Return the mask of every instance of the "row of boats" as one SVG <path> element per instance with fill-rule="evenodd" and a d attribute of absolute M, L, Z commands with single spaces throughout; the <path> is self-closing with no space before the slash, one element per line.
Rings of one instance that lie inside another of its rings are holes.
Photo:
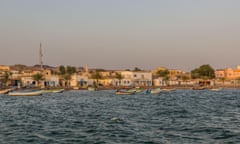
<path fill-rule="evenodd" d="M 118 90 L 114 93 L 117 95 L 132 95 L 138 93 L 144 93 L 145 91 L 145 94 L 159 94 L 165 92 L 169 92 L 177 90 L 175 89 L 163 89 L 159 88 L 151 89 L 145 89 L 147 90 L 140 88 L 133 88 L 135 89 L 123 90 Z M 194 88 L 191 90 L 204 90 L 219 91 L 223 89 L 221 88 L 204 88 L 200 87 L 202 88 Z"/>
<path fill-rule="evenodd" d="M 65 90 L 63 89 L 54 89 L 38 90 L 19 90 L 19 91 L 12 89 L 3 89 L 5 90 L 0 90 L 0 94 L 6 94 L 10 96 L 36 96 L 41 95 L 47 93 L 61 93 Z"/>
<path fill-rule="evenodd" d="M 36 96 L 41 95 L 47 93 L 61 93 L 65 90 L 63 89 L 53 89 L 35 90 L 23 90 L 17 91 L 14 89 L 3 89 L 5 90 L 0 90 L 0 94 L 8 94 L 10 96 Z M 163 92 L 168 92 L 175 91 L 175 89 L 165 89 L 157 88 L 153 89 L 135 88 L 131 88 L 133 89 L 123 90 L 118 90 L 114 93 L 117 95 L 132 95 L 137 93 L 154 94 L 159 94 Z M 209 90 L 216 91 L 218 91 L 222 89 L 223 88 L 213 88 Z M 192 90 L 204 90 L 207 88 L 195 88 Z M 95 91 L 98 89 L 90 88 L 92 89 L 87 89 L 90 91 Z"/>
<path fill-rule="evenodd" d="M 138 93 L 153 94 L 160 94 L 162 92 L 166 92 L 175 91 L 175 89 L 163 89 L 157 88 L 153 89 L 149 89 L 135 88 L 137 89 L 122 90 L 118 90 L 114 93 L 117 95 L 132 95 Z"/>

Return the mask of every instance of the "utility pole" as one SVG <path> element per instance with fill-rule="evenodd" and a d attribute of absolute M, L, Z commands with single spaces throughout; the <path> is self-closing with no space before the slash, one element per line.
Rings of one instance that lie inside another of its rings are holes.
<path fill-rule="evenodd" d="M 39 60 L 41 68 L 42 71 L 43 69 L 43 63 L 42 56 L 43 58 L 42 49 L 42 45 L 40 41 L 40 45 L 39 56 Z"/>

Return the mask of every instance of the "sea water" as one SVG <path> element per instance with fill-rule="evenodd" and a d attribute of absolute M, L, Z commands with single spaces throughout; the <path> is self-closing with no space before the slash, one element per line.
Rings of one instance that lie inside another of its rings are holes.
<path fill-rule="evenodd" d="M 218 91 L 202 90 L 197 91 L 189 90 L 179 90 L 161 93 L 157 95 L 146 95 L 142 93 L 134 95 L 115 95 L 113 91 L 68 91 L 58 94 L 45 94 L 41 96 L 25 97 L 14 97 L 3 95 L 0 96 L 0 143 L 3 144 L 60 144 L 77 144 L 81 143 L 86 144 L 106 144 L 104 143 L 117 144 L 138 144 L 193 143 L 240 143 L 240 90 L 232 89 Z"/>

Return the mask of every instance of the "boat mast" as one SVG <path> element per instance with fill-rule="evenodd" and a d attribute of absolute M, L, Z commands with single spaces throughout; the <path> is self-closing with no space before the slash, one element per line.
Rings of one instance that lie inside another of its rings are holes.
<path fill-rule="evenodd" d="M 43 69 L 43 63 L 42 56 L 43 58 L 42 49 L 42 45 L 40 41 L 40 45 L 39 56 L 39 60 L 41 68 L 42 71 Z"/>

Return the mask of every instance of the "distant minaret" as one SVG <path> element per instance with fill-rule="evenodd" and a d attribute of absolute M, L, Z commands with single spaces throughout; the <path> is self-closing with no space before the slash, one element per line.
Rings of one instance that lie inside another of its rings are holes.
<path fill-rule="evenodd" d="M 89 71 L 88 66 L 88 64 L 86 64 L 85 68 L 85 72 L 88 76 Z"/>
<path fill-rule="evenodd" d="M 43 69 L 43 63 L 42 56 L 43 58 L 42 49 L 42 45 L 40 41 L 40 45 L 39 56 L 39 60 L 41 68 L 42 71 Z"/>

